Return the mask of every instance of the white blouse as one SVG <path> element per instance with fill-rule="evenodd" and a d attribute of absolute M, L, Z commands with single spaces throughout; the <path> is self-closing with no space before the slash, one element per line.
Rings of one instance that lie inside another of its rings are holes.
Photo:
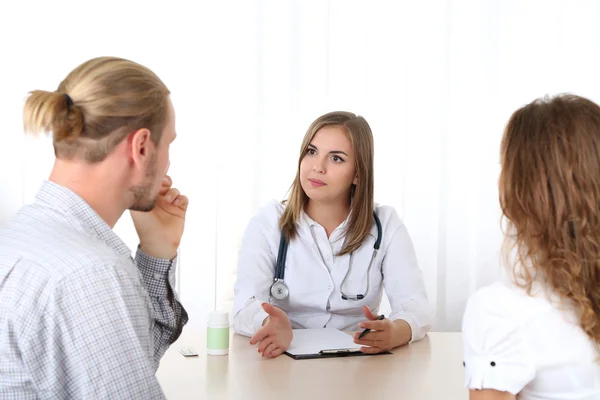
<path fill-rule="evenodd" d="M 498 283 L 481 289 L 469 299 L 464 316 L 462 328 L 467 389 L 492 389 L 518 394 L 517 399 L 538 400 L 564 399 L 600 400 L 600 356 L 591 340 L 582 330 L 574 311 L 557 296 L 544 294 L 544 290 L 537 286 L 530 297 L 523 289 L 508 283 Z"/>
<path fill-rule="evenodd" d="M 432 321 L 432 313 L 428 303 L 421 271 L 418 266 L 414 249 L 407 230 L 394 209 L 388 206 L 376 206 L 376 211 L 382 225 L 382 239 L 380 248 L 369 272 L 370 282 L 368 293 L 364 299 L 357 301 L 341 299 L 340 286 L 348 271 L 350 255 L 337 256 L 344 243 L 345 221 L 327 237 L 325 229 L 304 213 L 297 226 L 297 237 L 289 243 L 284 280 L 289 289 L 289 298 L 280 301 L 270 297 L 270 290 L 273 280 L 281 233 L 277 223 L 285 206 L 277 202 L 272 202 L 260 210 L 248 225 L 239 254 L 237 281 L 235 287 L 233 328 L 237 333 L 252 336 L 261 326 L 266 315 L 261 306 L 261 302 L 269 302 L 284 310 L 288 314 L 293 328 L 315 328 L 332 327 L 342 330 L 359 330 L 358 323 L 366 319 L 363 313 L 363 306 L 368 305 L 376 314 L 385 290 L 393 312 L 385 317 L 392 320 L 405 319 L 412 329 L 412 341 L 422 339 L 430 328 Z M 367 271 L 377 234 L 376 224 L 373 219 L 372 229 L 360 248 L 354 251 L 352 268 L 342 290 L 347 294 L 353 295 L 365 292 L 367 283 Z"/>

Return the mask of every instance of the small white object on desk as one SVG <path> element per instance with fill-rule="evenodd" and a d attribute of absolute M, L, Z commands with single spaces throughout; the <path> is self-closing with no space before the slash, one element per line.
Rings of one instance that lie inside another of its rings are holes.
<path fill-rule="evenodd" d="M 191 357 L 198 356 L 198 353 L 192 348 L 188 346 L 188 347 L 181 348 L 179 351 L 185 357 Z"/>

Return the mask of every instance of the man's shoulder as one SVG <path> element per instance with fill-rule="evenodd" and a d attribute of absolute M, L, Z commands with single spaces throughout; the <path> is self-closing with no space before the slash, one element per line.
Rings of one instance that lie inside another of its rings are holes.
<path fill-rule="evenodd" d="M 0 265 L 5 264 L 18 260 L 29 269 L 34 269 L 37 275 L 47 274 L 54 278 L 59 278 L 73 273 L 82 268 L 93 266 L 117 264 L 121 256 L 81 224 L 77 219 L 66 216 L 57 211 L 50 208 L 45 208 L 26 206 L 0 231 L 0 253 L 5 256 L 0 260 Z M 0 267 L 0 280 L 2 275 L 2 267 Z M 3 265 L 4 269 L 8 267 Z"/>

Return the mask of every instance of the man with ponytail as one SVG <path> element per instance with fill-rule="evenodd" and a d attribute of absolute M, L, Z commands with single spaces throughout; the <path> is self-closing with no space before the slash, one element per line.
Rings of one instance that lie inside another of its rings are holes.
<path fill-rule="evenodd" d="M 22 208 L 0 232 L 0 397 L 26 399 L 158 399 L 165 398 L 155 376 L 160 359 L 170 344 L 176 340 L 188 318 L 173 288 L 177 251 L 183 232 L 188 199 L 175 189 L 166 173 L 169 165 L 169 146 L 175 138 L 175 116 L 168 89 L 160 79 L 146 67 L 124 59 L 102 57 L 90 60 L 75 68 L 53 92 L 35 90 L 29 94 L 24 109 L 24 125 L 27 132 L 46 132 L 52 134 L 56 160 L 48 180 L 43 183 L 33 203 Z M 112 229 L 125 210 L 130 210 L 140 241 L 134 260 L 130 250 Z"/>

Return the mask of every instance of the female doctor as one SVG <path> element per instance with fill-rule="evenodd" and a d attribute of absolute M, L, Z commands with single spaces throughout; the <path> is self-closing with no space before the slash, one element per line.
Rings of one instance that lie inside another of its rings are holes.
<path fill-rule="evenodd" d="M 348 112 L 331 112 L 320 117 L 311 124 L 302 143 L 297 173 L 288 200 L 282 203 L 274 202 L 262 208 L 250 222 L 246 230 L 239 255 L 238 274 L 235 290 L 233 327 L 236 333 L 251 337 L 250 344 L 257 344 L 262 357 L 276 357 L 287 350 L 292 340 L 292 328 L 320 328 L 331 327 L 346 331 L 356 331 L 368 328 L 372 330 L 360 340 L 355 332 L 354 340 L 366 354 L 382 352 L 423 338 L 431 326 L 431 315 L 422 277 L 408 231 L 392 207 L 375 205 L 373 168 L 374 148 L 371 130 L 365 119 Z M 391 305 L 391 314 L 378 321 L 377 314 L 384 288 Z"/>

